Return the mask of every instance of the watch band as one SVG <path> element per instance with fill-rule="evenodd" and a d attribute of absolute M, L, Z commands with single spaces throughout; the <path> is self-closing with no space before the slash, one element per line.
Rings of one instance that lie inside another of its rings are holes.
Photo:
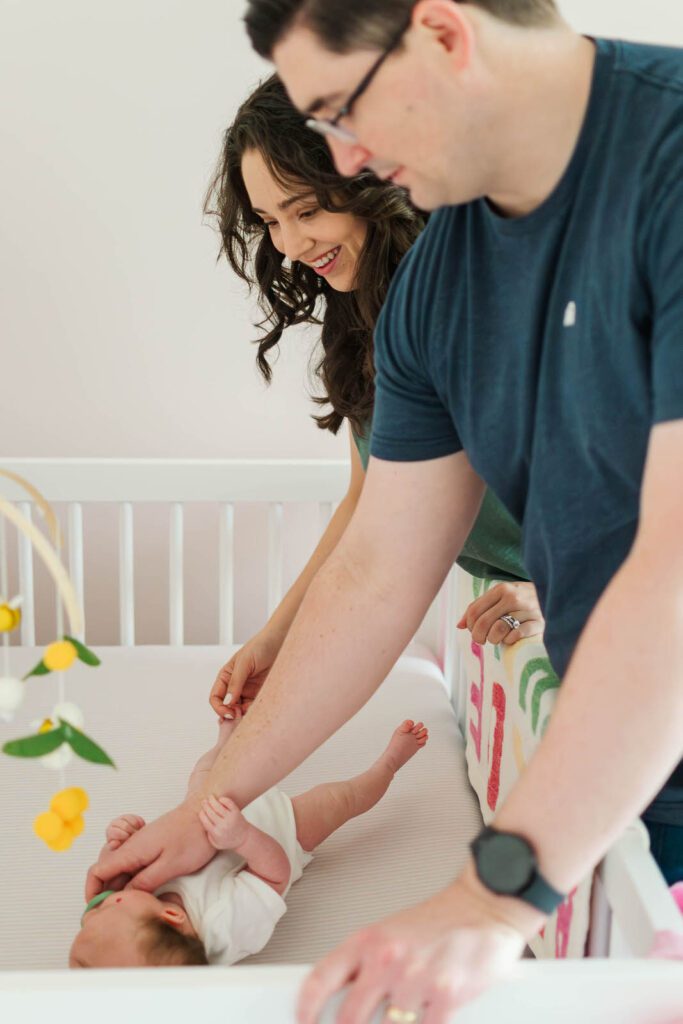
<path fill-rule="evenodd" d="M 528 886 L 516 896 L 539 910 L 549 915 L 564 901 L 565 895 L 552 887 L 536 869 L 534 877 Z"/>
<path fill-rule="evenodd" d="M 497 895 L 521 899 L 547 915 L 551 914 L 565 899 L 565 895 L 557 890 L 546 881 L 538 870 L 536 853 L 531 843 L 524 837 L 518 834 L 499 830 L 492 826 L 486 826 L 470 845 L 473 853 L 478 877 L 482 884 L 492 892 Z M 504 842 L 514 840 L 517 845 L 521 844 L 529 859 L 529 880 L 514 891 L 507 886 L 496 884 L 497 879 L 491 875 L 491 869 L 484 866 L 485 849 L 492 843 Z"/>

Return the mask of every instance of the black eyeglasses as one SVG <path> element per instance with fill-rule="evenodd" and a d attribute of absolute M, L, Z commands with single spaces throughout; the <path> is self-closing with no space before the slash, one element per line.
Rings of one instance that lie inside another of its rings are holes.
<path fill-rule="evenodd" d="M 412 15 L 392 40 L 388 47 L 384 50 L 372 65 L 359 84 L 353 91 L 344 105 L 332 119 L 322 119 L 308 118 L 305 123 L 307 127 L 321 135 L 334 138 L 348 144 L 355 144 L 357 140 L 356 135 L 339 125 L 341 119 L 350 115 L 353 107 L 359 98 L 367 89 L 384 62 L 399 45 L 412 20 Z"/>

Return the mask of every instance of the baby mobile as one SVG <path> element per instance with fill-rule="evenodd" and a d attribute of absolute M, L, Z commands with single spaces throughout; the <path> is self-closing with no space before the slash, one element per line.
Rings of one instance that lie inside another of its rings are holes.
<path fill-rule="evenodd" d="M 2 639 L 2 668 L 0 676 L 0 721 L 11 722 L 24 697 L 29 680 L 56 673 L 58 684 L 58 701 L 40 721 L 32 723 L 33 733 L 4 743 L 1 752 L 12 757 L 37 759 L 47 768 L 60 772 L 62 788 L 50 800 L 49 809 L 37 815 L 33 823 L 34 833 L 53 851 L 66 851 L 84 828 L 83 812 L 88 808 L 88 795 L 80 786 L 66 786 L 66 767 L 75 756 L 90 762 L 114 767 L 114 763 L 104 750 L 83 732 L 84 717 L 80 708 L 66 699 L 65 673 L 78 661 L 87 666 L 96 667 L 101 663 L 96 655 L 76 638 L 83 630 L 83 611 L 61 559 L 62 537 L 55 512 L 42 495 L 27 481 L 11 471 L 0 469 L 0 475 L 12 480 L 28 493 L 43 517 L 52 544 L 12 502 L 0 497 L 0 635 Z M 57 589 L 57 638 L 45 648 L 39 662 L 21 679 L 11 673 L 10 634 L 20 626 L 22 599 L 20 595 L 9 598 L 5 534 L 5 519 L 26 536 L 49 572 Z M 64 631 L 64 610 L 69 619 L 69 634 Z"/>

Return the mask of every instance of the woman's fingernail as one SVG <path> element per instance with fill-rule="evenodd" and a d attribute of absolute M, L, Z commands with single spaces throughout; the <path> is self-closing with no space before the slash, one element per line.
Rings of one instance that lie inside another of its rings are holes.
<path fill-rule="evenodd" d="M 233 698 L 231 693 L 227 693 L 224 703 L 229 704 L 231 703 Z"/>

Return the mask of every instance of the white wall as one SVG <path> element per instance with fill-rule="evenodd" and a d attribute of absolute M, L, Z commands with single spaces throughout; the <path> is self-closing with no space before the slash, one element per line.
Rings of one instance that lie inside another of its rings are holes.
<path fill-rule="evenodd" d="M 215 266 L 216 237 L 202 222 L 201 203 L 219 149 L 221 133 L 243 97 L 268 67 L 252 54 L 241 25 L 242 0 L 25 0 L 0 0 L 0 311 L 0 456 L 28 456 L 344 457 L 347 441 L 319 431 L 311 424 L 306 369 L 315 334 L 302 332 L 287 337 L 272 387 L 266 390 L 253 368 L 252 307 L 224 264 Z M 562 6 L 567 18 L 582 31 L 683 45 L 683 6 L 672 0 L 567 0 Z M 115 602 L 97 587 L 107 562 L 94 563 L 91 578 L 101 639 L 112 638 Z M 243 611 L 242 632 L 256 628 L 263 615 L 262 601 Z M 163 618 L 150 611 L 149 637 L 162 628 Z M 206 638 L 197 615 L 195 637 Z"/>

